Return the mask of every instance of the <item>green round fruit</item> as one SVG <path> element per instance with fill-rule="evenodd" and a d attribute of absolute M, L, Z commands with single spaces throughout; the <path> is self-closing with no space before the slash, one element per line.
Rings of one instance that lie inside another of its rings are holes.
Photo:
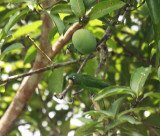
<path fill-rule="evenodd" d="M 74 46 L 79 52 L 83 54 L 87 54 L 91 53 L 96 50 L 96 40 L 93 34 L 89 31 L 85 29 L 80 29 L 78 30 L 74 33 L 72 37 L 72 41 L 74 45 Z"/>

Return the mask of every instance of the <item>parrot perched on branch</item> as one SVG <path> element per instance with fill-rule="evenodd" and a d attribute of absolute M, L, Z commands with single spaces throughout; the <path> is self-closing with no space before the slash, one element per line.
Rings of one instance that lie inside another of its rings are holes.
<path fill-rule="evenodd" d="M 78 53 L 77 49 L 75 48 L 73 44 L 69 44 L 67 47 L 66 52 L 66 54 L 75 53 L 77 52 Z"/>
<path fill-rule="evenodd" d="M 90 91 L 103 89 L 104 88 L 108 87 L 108 85 L 103 81 L 92 76 L 88 75 L 79 74 L 75 73 L 73 73 L 68 76 L 67 77 L 68 81 L 69 79 L 69 84 L 72 85 L 76 85 L 81 89 L 86 89 Z"/>

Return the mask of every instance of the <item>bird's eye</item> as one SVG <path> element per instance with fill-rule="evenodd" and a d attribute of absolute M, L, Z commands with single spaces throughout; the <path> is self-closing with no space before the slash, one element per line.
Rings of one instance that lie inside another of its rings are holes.
<path fill-rule="evenodd" d="M 74 77 L 73 75 L 73 80 L 76 79 L 75 75 Z"/>

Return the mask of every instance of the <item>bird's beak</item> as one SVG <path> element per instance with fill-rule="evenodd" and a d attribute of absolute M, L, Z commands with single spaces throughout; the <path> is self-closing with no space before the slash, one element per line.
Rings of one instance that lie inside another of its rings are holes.
<path fill-rule="evenodd" d="M 66 49 L 66 54 L 70 54 L 70 53 L 69 49 Z"/>
<path fill-rule="evenodd" d="M 69 85 L 73 85 L 73 81 L 69 79 Z"/>

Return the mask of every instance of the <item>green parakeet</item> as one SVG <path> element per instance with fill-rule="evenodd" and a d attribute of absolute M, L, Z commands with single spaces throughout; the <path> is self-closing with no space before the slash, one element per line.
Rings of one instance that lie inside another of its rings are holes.
<path fill-rule="evenodd" d="M 75 73 L 70 74 L 67 78 L 69 80 L 69 84 L 72 85 L 72 84 L 76 85 L 81 89 L 86 89 L 90 91 L 103 89 L 104 88 L 109 86 L 103 81 L 92 76 L 88 75 L 79 74 Z"/>
<path fill-rule="evenodd" d="M 78 52 L 74 46 L 73 43 L 68 45 L 66 50 L 66 54 L 74 53 Z"/>

